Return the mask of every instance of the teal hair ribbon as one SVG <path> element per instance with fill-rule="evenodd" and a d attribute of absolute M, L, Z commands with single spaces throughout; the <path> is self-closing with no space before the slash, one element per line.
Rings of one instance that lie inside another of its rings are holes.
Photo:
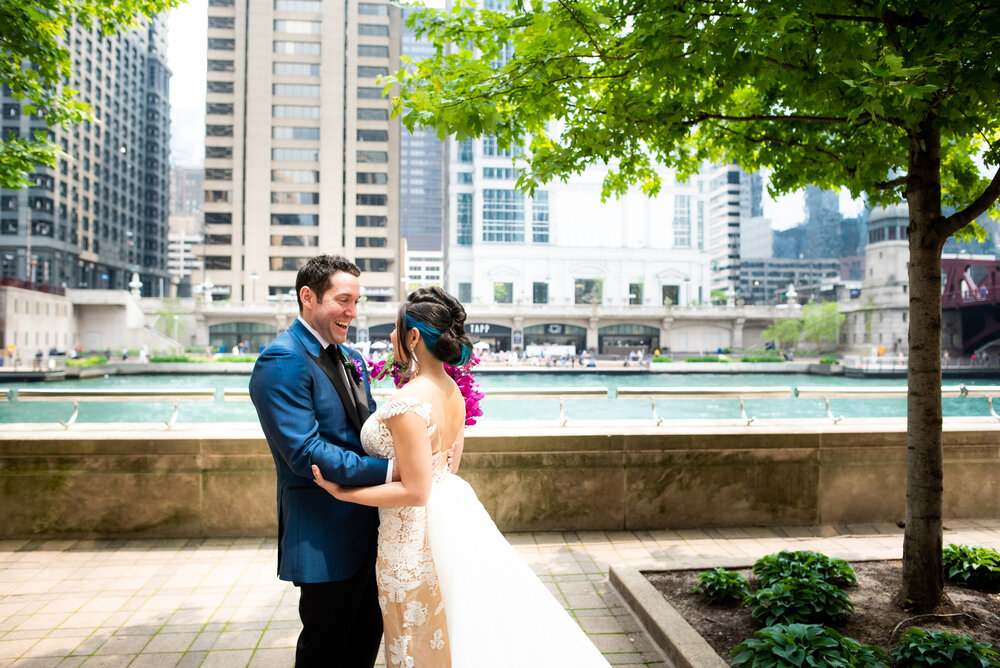
<path fill-rule="evenodd" d="M 434 347 L 441 334 L 439 331 L 422 322 L 418 321 L 408 314 L 405 315 L 408 327 L 417 329 L 421 333 L 424 343 L 428 350 L 433 353 Z"/>

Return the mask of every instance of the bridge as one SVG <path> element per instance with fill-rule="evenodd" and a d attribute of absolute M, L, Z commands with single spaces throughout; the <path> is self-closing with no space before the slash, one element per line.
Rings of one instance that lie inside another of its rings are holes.
<path fill-rule="evenodd" d="M 1000 341 L 1000 259 L 977 257 L 964 258 L 960 257 L 942 258 L 943 289 L 942 294 L 942 310 L 947 311 L 958 311 L 961 320 L 963 353 L 970 354 L 995 341 Z"/>

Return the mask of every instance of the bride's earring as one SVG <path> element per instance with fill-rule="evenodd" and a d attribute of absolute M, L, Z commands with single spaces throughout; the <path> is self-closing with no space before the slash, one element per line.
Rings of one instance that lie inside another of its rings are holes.
<path fill-rule="evenodd" d="M 415 352 L 415 346 L 411 343 L 409 347 L 410 357 L 411 363 L 410 378 L 415 377 L 418 372 L 419 366 L 417 358 Z"/>

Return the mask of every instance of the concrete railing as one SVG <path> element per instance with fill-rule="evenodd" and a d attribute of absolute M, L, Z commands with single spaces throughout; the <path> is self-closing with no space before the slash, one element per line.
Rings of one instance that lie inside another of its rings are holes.
<path fill-rule="evenodd" d="M 905 509 L 906 424 L 904 419 L 856 419 L 835 428 L 818 420 L 763 421 L 752 425 L 677 419 L 665 427 L 573 423 L 566 427 L 516 424 L 500 427 L 478 425 L 467 432 L 461 475 L 471 483 L 502 530 L 610 530 L 723 526 L 813 525 L 903 520 Z M 120 425 L 78 424 L 70 430 L 33 425 L 9 425 L 0 436 L 0 537 L 275 535 L 276 529 L 274 464 L 259 427 L 251 424 L 177 425 L 170 431 L 147 424 Z M 1000 516 L 1000 497 L 995 492 L 1000 481 L 1000 423 L 989 418 L 946 418 L 944 432 L 944 512 L 947 519 Z"/>

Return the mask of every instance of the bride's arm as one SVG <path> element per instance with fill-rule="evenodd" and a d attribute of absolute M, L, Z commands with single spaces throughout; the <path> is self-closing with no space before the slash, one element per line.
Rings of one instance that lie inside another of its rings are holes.
<path fill-rule="evenodd" d="M 337 499 L 361 505 L 384 507 L 417 506 L 425 505 L 430 492 L 432 476 L 432 455 L 426 420 L 410 410 L 386 420 L 395 445 L 395 467 L 400 477 L 400 481 L 367 487 L 344 487 L 324 479 L 317 467 L 313 467 L 314 480 Z"/>

